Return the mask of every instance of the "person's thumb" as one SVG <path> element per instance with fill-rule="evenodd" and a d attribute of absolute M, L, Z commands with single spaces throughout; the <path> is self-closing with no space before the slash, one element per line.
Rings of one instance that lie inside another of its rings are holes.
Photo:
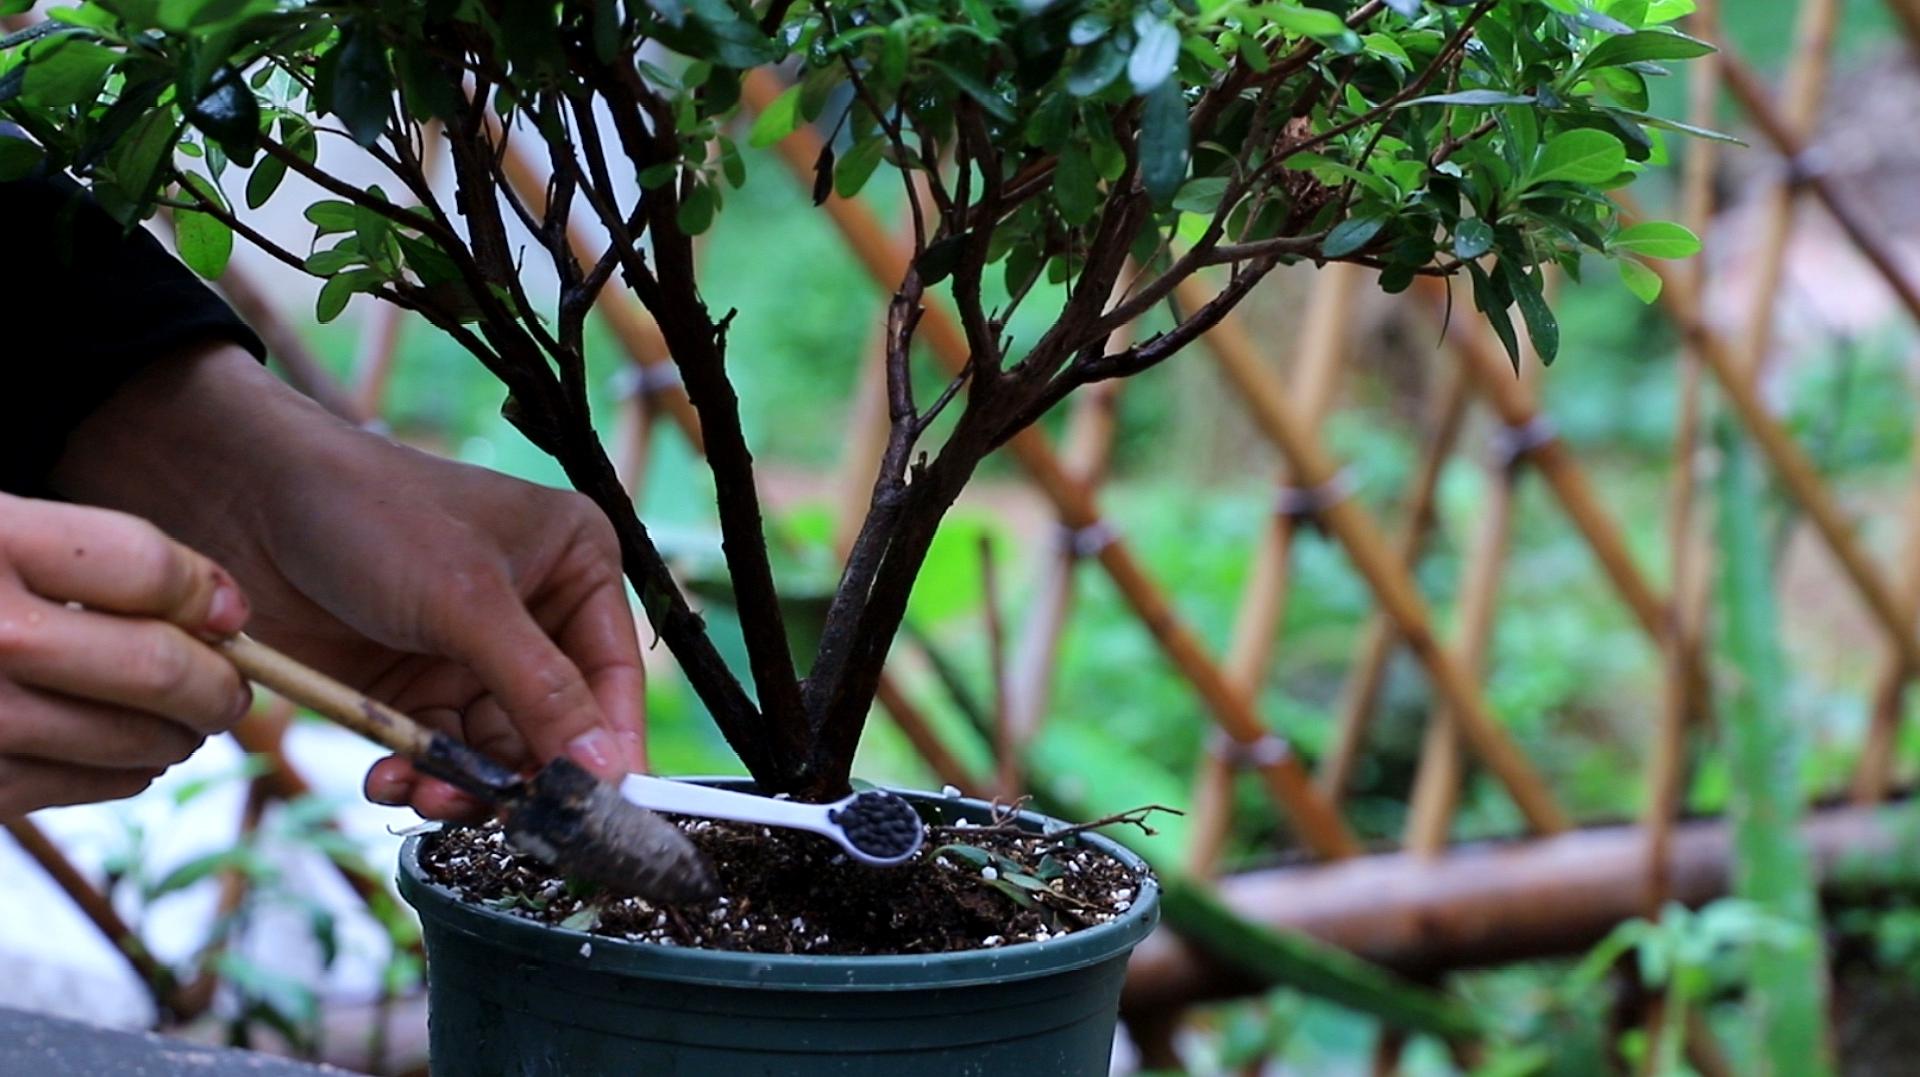
<path fill-rule="evenodd" d="M 539 626 L 502 574 L 487 586 L 463 586 L 460 608 L 442 620 L 446 656 L 469 667 L 505 711 L 526 741 L 531 754 L 543 762 L 564 754 L 601 778 L 616 779 L 628 773 L 626 750 L 612 730 L 579 668 Z"/>

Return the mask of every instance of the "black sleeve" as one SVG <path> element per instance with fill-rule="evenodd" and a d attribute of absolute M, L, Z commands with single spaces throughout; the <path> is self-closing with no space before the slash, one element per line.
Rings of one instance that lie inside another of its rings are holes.
<path fill-rule="evenodd" d="M 42 494 L 45 476 L 61 454 L 70 431 L 145 365 L 200 340 L 227 340 L 263 358 L 264 345 L 235 313 L 144 229 L 126 230 L 64 176 L 30 178 L 0 184 L 0 353 L 0 491 Z"/>

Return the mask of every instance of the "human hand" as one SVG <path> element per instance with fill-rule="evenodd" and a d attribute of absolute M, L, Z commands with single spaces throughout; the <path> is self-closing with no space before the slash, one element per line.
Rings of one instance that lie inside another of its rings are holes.
<path fill-rule="evenodd" d="M 14 818 L 39 808 L 122 798 L 140 792 L 165 769 L 190 755 L 207 735 L 228 729 L 246 713 L 252 693 L 232 666 L 203 640 L 239 631 L 248 620 L 248 602 L 231 576 L 208 559 L 171 540 L 147 522 L 111 511 L 0 495 L 0 818 Z"/>
<path fill-rule="evenodd" d="M 75 435 L 54 479 L 64 493 L 140 513 L 218 557 L 245 586 L 255 612 L 249 631 L 264 641 L 508 764 L 526 767 L 564 753 L 606 779 L 642 766 L 643 671 L 611 526 L 586 499 L 413 451 L 338 421 L 273 378 L 237 349 L 221 347 L 156 366 L 92 416 Z M 366 780 L 370 800 L 410 805 L 431 818 L 472 817 L 482 806 L 444 783 L 423 778 L 402 760 L 376 764 Z"/>

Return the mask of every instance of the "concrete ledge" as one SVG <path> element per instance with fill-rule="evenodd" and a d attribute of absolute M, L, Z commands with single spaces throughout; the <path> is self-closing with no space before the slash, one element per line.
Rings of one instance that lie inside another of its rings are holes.
<path fill-rule="evenodd" d="M 143 1077 L 174 1077 L 243 1074 L 253 1077 L 344 1077 L 348 1071 L 326 1066 L 312 1066 L 258 1053 L 193 1045 L 154 1034 L 115 1031 L 36 1014 L 0 1008 L 0 1074 L 32 1074 L 36 1077 L 98 1077 L 107 1073 Z"/>

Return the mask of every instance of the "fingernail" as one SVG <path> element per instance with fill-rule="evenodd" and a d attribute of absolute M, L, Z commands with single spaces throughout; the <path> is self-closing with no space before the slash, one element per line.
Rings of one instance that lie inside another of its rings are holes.
<path fill-rule="evenodd" d="M 247 600 L 237 586 L 229 581 L 223 581 L 217 587 L 209 608 L 207 619 L 207 629 L 221 634 L 236 632 L 245 625 L 249 611 Z"/>
<path fill-rule="evenodd" d="M 591 771 L 603 777 L 612 777 L 623 773 L 625 769 L 620 762 L 621 748 L 611 733 L 603 728 L 595 728 L 578 736 L 567 744 L 567 755 Z"/>
<path fill-rule="evenodd" d="M 248 682 L 242 681 L 238 693 L 234 707 L 230 715 L 229 725 L 236 725 L 244 719 L 250 711 L 254 702 L 254 693 L 251 686 Z"/>
<path fill-rule="evenodd" d="M 376 804 L 393 807 L 404 806 L 407 802 L 410 790 L 404 782 L 388 777 L 371 778 L 367 784 L 366 794 L 369 800 Z"/>
<path fill-rule="evenodd" d="M 620 740 L 625 749 L 625 756 L 629 770 L 636 773 L 643 772 L 647 769 L 647 756 L 645 740 L 637 731 L 625 730 L 618 734 Z"/>

